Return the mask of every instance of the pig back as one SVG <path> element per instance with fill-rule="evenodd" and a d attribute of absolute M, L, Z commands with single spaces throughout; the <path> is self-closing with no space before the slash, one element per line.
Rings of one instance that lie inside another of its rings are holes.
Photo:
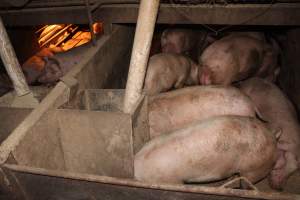
<path fill-rule="evenodd" d="M 213 116 L 224 115 L 254 116 L 255 116 L 255 108 L 250 99 L 236 88 L 227 86 L 197 86 L 193 87 L 189 87 L 165 93 L 160 94 L 151 98 L 149 104 L 149 120 L 150 132 L 151 138 L 167 132 L 176 130 L 196 121 L 205 119 Z"/>
<path fill-rule="evenodd" d="M 236 173 L 239 173 L 244 176 L 255 182 L 266 176 L 273 166 L 275 159 L 276 140 L 272 133 L 257 119 L 249 117 L 233 116 L 218 116 L 196 122 L 187 127 L 175 131 L 168 135 L 163 135 L 152 140 L 142 148 L 135 157 L 135 178 L 145 181 L 154 182 L 161 182 L 182 183 L 183 181 L 196 180 L 199 182 L 214 181 L 229 177 Z"/>
<path fill-rule="evenodd" d="M 296 154 L 296 155 L 300 155 L 300 128 L 298 120 L 296 111 L 293 105 L 289 100 L 287 96 L 274 84 L 266 80 L 259 78 L 252 78 L 239 84 L 240 90 L 250 97 L 264 119 L 270 123 L 274 128 L 279 128 L 283 131 L 278 141 L 282 141 L 289 144 L 290 150 Z"/>

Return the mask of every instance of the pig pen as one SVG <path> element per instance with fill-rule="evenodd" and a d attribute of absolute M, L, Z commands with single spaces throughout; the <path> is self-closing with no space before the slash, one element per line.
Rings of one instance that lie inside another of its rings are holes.
<path fill-rule="evenodd" d="M 1 144 L 0 149 L 1 173 L 0 179 L 1 193 L 9 195 L 13 199 L 300 199 L 300 173 L 298 172 L 291 177 L 284 192 L 271 191 L 265 180 L 257 184 L 258 190 L 243 190 L 219 186 L 151 184 L 133 181 L 133 156 L 149 139 L 147 123 L 147 98 L 142 96 L 137 103 L 133 112 L 125 115 L 121 110 L 123 99 L 125 85 L 134 33 L 134 26 L 114 25 L 112 31 L 98 40 L 96 46 L 91 48 L 86 54 L 86 59 L 83 60 L 70 71 L 43 100 L 40 105 L 33 109 L 1 107 L 0 127 L 5 127 L 0 133 Z M 279 81 L 283 88 L 287 87 L 291 93 L 296 92 L 287 84 L 291 84 L 290 73 L 283 73 Z M 288 34 L 296 35 L 297 29 L 293 28 Z M 297 62 L 294 57 L 289 57 L 291 62 Z M 289 51 L 296 52 L 292 48 L 296 48 L 292 44 Z M 290 36 L 291 41 L 300 40 Z"/>

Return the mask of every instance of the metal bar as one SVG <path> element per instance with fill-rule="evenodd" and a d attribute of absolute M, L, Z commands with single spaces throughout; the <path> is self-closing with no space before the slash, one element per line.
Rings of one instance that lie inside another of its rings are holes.
<path fill-rule="evenodd" d="M 124 106 L 123 110 L 125 113 L 129 113 L 132 111 L 141 95 L 143 85 L 150 51 L 151 44 L 158 12 L 160 0 L 141 0 L 134 41 L 132 53 L 129 70 L 126 88 L 124 100 Z"/>
<path fill-rule="evenodd" d="M 61 30 L 57 33 L 53 33 L 55 34 L 53 35 L 42 44 L 41 47 L 43 47 L 49 43 L 55 38 L 59 36 L 59 35 L 64 33 L 64 31 L 65 31 L 73 25 L 71 24 L 68 25 Z"/>
<path fill-rule="evenodd" d="M 5 28 L 1 16 L 0 18 L 0 51 L 1 57 L 7 72 L 12 81 L 14 88 L 15 89 L 18 96 L 22 96 L 27 94 L 31 92 L 28 85 L 27 84 L 25 77 L 21 69 L 20 65 L 18 61 L 12 45 L 10 42 L 8 35 Z"/>
<path fill-rule="evenodd" d="M 96 39 L 93 29 L 93 20 L 92 16 L 91 9 L 90 5 L 89 0 L 85 0 L 86 7 L 88 19 L 89 21 L 89 27 L 91 35 L 92 42 L 93 46 L 96 46 Z"/>
<path fill-rule="evenodd" d="M 60 45 L 68 38 L 70 38 L 79 27 L 77 25 L 74 29 L 63 38 L 57 42 L 54 46 L 56 47 Z"/>
<path fill-rule="evenodd" d="M 47 41 L 55 34 L 57 33 L 55 32 L 61 30 L 59 29 L 64 29 L 62 28 L 66 26 L 64 24 L 63 27 L 60 25 L 50 25 L 50 27 L 48 31 L 46 29 L 45 33 L 42 32 L 40 36 L 40 38 L 38 42 L 40 43 L 38 44 L 43 44 Z"/>

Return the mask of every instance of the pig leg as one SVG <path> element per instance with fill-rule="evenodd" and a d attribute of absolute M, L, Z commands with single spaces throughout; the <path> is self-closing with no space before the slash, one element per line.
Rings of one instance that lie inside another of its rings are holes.
<path fill-rule="evenodd" d="M 284 155 L 285 162 L 283 166 L 282 165 L 283 160 L 279 160 L 283 158 L 279 158 L 279 159 L 276 164 L 274 170 L 271 172 L 269 180 L 271 187 L 275 189 L 282 189 L 288 178 L 298 167 L 298 163 L 296 158 L 295 155 L 290 152 L 285 152 Z"/>
<path fill-rule="evenodd" d="M 206 173 L 206 174 L 202 176 L 197 178 L 193 178 L 185 180 L 183 181 L 186 183 L 201 183 L 210 182 L 217 181 L 223 179 L 224 179 L 224 178 L 223 174 L 217 173 Z"/>
<path fill-rule="evenodd" d="M 273 169 L 279 169 L 284 167 L 286 162 L 285 156 L 284 153 L 285 155 L 284 151 L 278 150 L 278 157 L 276 161 L 275 165 Z"/>
<path fill-rule="evenodd" d="M 231 169 L 229 169 L 225 167 L 221 170 L 210 170 L 208 169 L 206 173 L 203 173 L 201 177 L 196 177 L 185 180 L 183 181 L 186 183 L 198 183 L 211 182 L 221 180 L 227 177 L 224 177 L 224 175 L 229 174 L 231 173 L 227 171 Z M 230 174 L 227 178 L 231 176 Z"/>
<path fill-rule="evenodd" d="M 179 77 L 174 86 L 175 89 L 183 88 L 187 78 L 185 77 L 187 76 L 179 76 Z"/>

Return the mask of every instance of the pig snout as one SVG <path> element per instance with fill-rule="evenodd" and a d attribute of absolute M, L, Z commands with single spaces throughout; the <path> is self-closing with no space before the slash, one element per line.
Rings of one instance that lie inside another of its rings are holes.
<path fill-rule="evenodd" d="M 202 85 L 211 85 L 212 83 L 211 75 L 212 75 L 211 71 L 207 68 L 203 67 L 205 68 L 202 68 L 201 73 L 199 73 L 199 83 Z"/>

